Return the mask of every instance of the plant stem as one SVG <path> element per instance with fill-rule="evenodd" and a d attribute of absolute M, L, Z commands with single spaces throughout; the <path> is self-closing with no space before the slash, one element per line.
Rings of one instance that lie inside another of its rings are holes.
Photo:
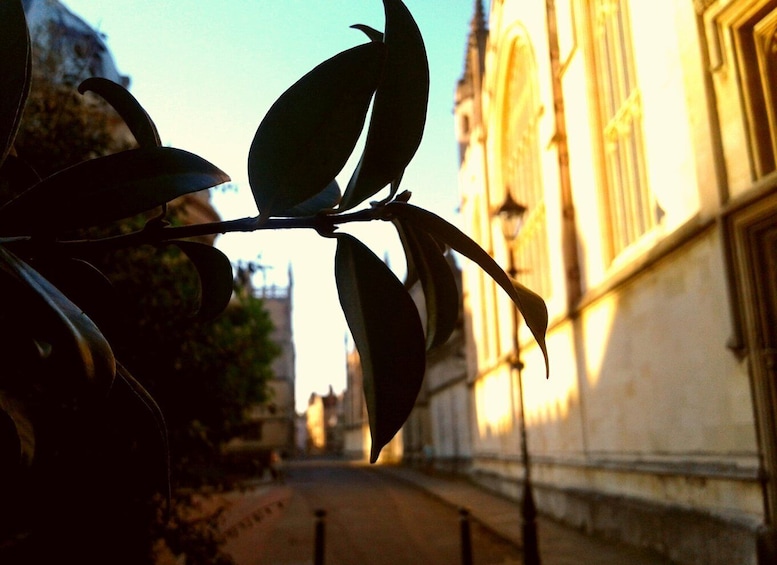
<path fill-rule="evenodd" d="M 68 254 L 103 251 L 146 244 L 155 244 L 175 240 L 230 233 L 288 229 L 314 229 L 323 235 L 333 233 L 341 225 L 354 222 L 367 222 L 375 220 L 387 220 L 386 207 L 382 205 L 344 214 L 330 214 L 322 213 L 314 216 L 298 217 L 278 217 L 260 221 L 259 217 L 248 217 L 239 219 L 180 226 L 165 226 L 156 222 L 150 222 L 141 230 L 125 234 L 103 238 L 71 240 L 53 240 L 27 236 L 23 237 L 0 238 L 0 244 L 8 245 L 20 250 L 29 246 L 44 246 L 55 249 L 66 250 Z"/>

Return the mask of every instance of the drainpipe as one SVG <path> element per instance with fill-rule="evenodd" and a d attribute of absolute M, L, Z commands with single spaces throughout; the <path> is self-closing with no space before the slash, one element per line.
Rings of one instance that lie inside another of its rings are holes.
<path fill-rule="evenodd" d="M 560 58 L 557 17 L 554 0 L 547 0 L 546 5 L 549 51 L 552 79 L 552 88 L 554 104 L 555 133 L 553 140 L 556 146 L 559 171 L 559 183 L 562 212 L 562 249 L 566 280 L 567 294 L 567 311 L 570 316 L 575 316 L 577 305 L 582 295 L 582 287 L 578 251 L 577 229 L 575 215 L 575 209 L 572 194 L 569 161 L 569 151 L 566 126 L 564 97 L 561 79 L 562 69 Z"/>
<path fill-rule="evenodd" d="M 703 81 L 704 89 L 707 100 L 707 109 L 710 137 L 712 148 L 719 204 L 724 207 L 730 199 L 728 183 L 728 176 L 724 153 L 720 120 L 717 104 L 717 98 L 712 74 L 719 68 L 720 62 L 714 69 L 710 57 L 710 47 L 705 30 L 704 15 L 706 7 L 702 6 L 696 9 L 696 23 L 703 69 Z"/>

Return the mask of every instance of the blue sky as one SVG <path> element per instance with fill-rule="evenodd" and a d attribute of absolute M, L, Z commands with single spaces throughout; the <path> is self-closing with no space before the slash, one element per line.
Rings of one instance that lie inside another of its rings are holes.
<path fill-rule="evenodd" d="M 247 182 L 246 157 L 253 135 L 266 111 L 282 92 L 313 67 L 338 52 L 365 41 L 364 35 L 348 27 L 360 22 L 382 30 L 384 22 L 382 1 L 374 0 L 62 0 L 73 11 L 104 34 L 120 72 L 131 77 L 130 89 L 156 122 L 164 144 L 187 149 L 213 162 L 232 176 L 236 190 L 212 195 L 214 204 L 225 220 L 257 214 Z M 330 384 L 339 392 L 345 385 L 345 327 L 333 282 L 333 244 L 309 233 L 282 233 L 221 236 L 216 244 L 233 260 L 258 260 L 269 267 L 266 282 L 286 285 L 289 260 L 294 274 L 294 325 L 297 366 L 297 410 L 303 410 L 311 392 L 326 393 Z M 466 40 L 475 0 L 405 0 L 424 36 L 430 65 L 431 85 L 427 125 L 420 149 L 404 175 L 402 188 L 413 192 L 412 202 L 455 222 L 458 203 L 457 154 L 452 111 L 455 85 L 462 72 Z M 392 266 L 400 273 L 404 263 L 394 233 L 387 225 L 349 230 L 362 237 L 381 256 L 388 253 Z M 340 184 L 347 182 L 358 155 L 344 169 Z"/>

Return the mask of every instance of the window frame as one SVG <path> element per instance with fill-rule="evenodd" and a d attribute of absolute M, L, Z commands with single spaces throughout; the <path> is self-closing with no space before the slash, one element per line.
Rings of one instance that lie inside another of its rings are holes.
<path fill-rule="evenodd" d="M 735 60 L 739 77 L 739 88 L 746 120 L 745 125 L 751 162 L 751 173 L 753 180 L 765 177 L 777 171 L 777 115 L 773 106 L 777 99 L 777 79 L 766 80 L 764 65 L 768 64 L 763 52 L 763 42 L 771 40 L 771 47 L 777 47 L 777 0 L 766 0 L 757 2 L 735 2 L 728 6 L 725 14 L 720 23 L 728 29 L 731 35 Z M 777 65 L 777 57 L 771 61 L 773 70 Z M 767 120 L 760 119 L 762 115 L 767 115 Z"/>
<path fill-rule="evenodd" d="M 593 88 L 592 129 L 598 153 L 599 194 L 603 217 L 603 245 L 607 264 L 612 263 L 659 226 L 663 213 L 649 184 L 643 124 L 642 97 L 638 82 L 629 5 L 628 0 L 583 0 L 588 28 L 588 76 Z M 616 15 L 613 23 L 612 14 Z"/>

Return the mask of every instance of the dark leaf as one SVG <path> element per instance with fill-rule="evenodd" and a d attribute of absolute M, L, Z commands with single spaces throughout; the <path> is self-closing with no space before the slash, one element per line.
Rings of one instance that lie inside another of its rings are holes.
<path fill-rule="evenodd" d="M 116 372 L 118 382 L 127 387 L 133 395 L 145 408 L 153 418 L 156 426 L 159 433 L 160 441 L 165 456 L 164 461 L 164 472 L 167 503 L 170 504 L 171 494 L 171 469 L 168 430 L 162 410 L 154 399 L 150 394 L 132 375 L 122 364 L 117 363 Z"/>
<path fill-rule="evenodd" d="M 50 373 L 54 376 L 73 375 L 88 389 L 100 396 L 109 390 L 115 375 L 115 360 L 110 346 L 99 329 L 84 312 L 34 269 L 0 245 L 0 274 L 3 291 L 0 301 L 4 311 L 11 310 L 23 315 L 17 317 L 16 323 L 21 327 L 26 326 L 36 341 L 51 349 L 45 356 L 53 365 Z"/>
<path fill-rule="evenodd" d="M 459 311 L 459 292 L 451 268 L 437 244 L 429 234 L 407 222 L 399 221 L 398 226 L 405 251 L 408 253 L 423 289 L 426 307 L 427 323 L 426 327 L 427 339 L 427 349 L 432 349 L 445 343 L 456 328 Z"/>
<path fill-rule="evenodd" d="M 349 27 L 361 31 L 372 41 L 379 42 L 383 42 L 384 37 L 383 33 L 367 25 L 363 24 L 355 24 Z"/>
<path fill-rule="evenodd" d="M 512 280 L 487 252 L 460 230 L 435 214 L 406 203 L 393 203 L 386 205 L 397 217 L 413 224 L 475 262 L 508 294 L 520 311 L 543 353 L 546 366 L 546 375 L 549 375 L 549 361 L 545 339 L 548 323 L 548 314 L 546 305 L 541 297 L 521 284 Z"/>
<path fill-rule="evenodd" d="M 110 80 L 100 77 L 92 77 L 82 82 L 78 89 L 81 94 L 91 91 L 99 95 L 109 103 L 118 113 L 127 125 L 141 147 L 161 147 L 161 140 L 154 122 L 137 100 L 126 88 Z"/>
<path fill-rule="evenodd" d="M 36 443 L 34 428 L 29 418 L 28 410 L 20 400 L 0 390 L 0 466 L 6 470 L 10 468 L 25 468 L 30 467 L 34 459 Z"/>
<path fill-rule="evenodd" d="M 403 285 L 380 259 L 363 244 L 348 234 L 338 234 L 335 261 L 336 282 L 341 305 L 360 356 L 364 380 L 364 391 L 372 437 L 371 462 L 376 462 L 382 448 L 391 440 L 405 422 L 413 407 L 422 383 L 425 367 L 425 350 L 423 330 L 416 306 Z"/>
<path fill-rule="evenodd" d="M 49 255 L 35 258 L 30 264 L 35 269 L 85 312 L 101 329 L 104 333 L 108 334 L 113 330 L 119 330 L 123 325 L 127 315 L 126 304 L 118 298 L 115 289 L 110 281 L 103 273 L 90 263 L 82 259 Z"/>
<path fill-rule="evenodd" d="M 317 66 L 288 89 L 273 105 L 259 126 L 249 152 L 248 170 L 251 188 L 261 216 L 265 219 L 296 206 L 323 191 L 342 169 L 353 150 L 362 130 L 372 96 L 378 83 L 384 59 L 385 47 L 380 43 L 369 43 L 342 52 Z"/>
<path fill-rule="evenodd" d="M 25 102 L 30 89 L 31 71 L 31 54 L 29 34 L 21 0 L 3 0 L 0 4 L 0 19 L 2 31 L 0 35 L 0 165 L 4 161 L 13 143 L 21 118 Z"/>
<path fill-rule="evenodd" d="M 198 317 L 205 320 L 210 320 L 222 313 L 229 303 L 233 289 L 233 273 L 231 263 L 224 253 L 213 246 L 191 241 L 175 241 L 170 242 L 180 248 L 194 265 L 198 273 L 200 282 Z"/>
<path fill-rule="evenodd" d="M 346 188 L 340 208 L 346 210 L 357 206 L 400 177 L 420 145 L 426 119 L 429 88 L 429 72 L 427 58 L 422 36 L 411 14 L 400 0 L 384 0 L 386 27 L 384 42 L 387 47 L 386 65 L 383 78 L 376 93 L 363 155 Z"/>
<path fill-rule="evenodd" d="M 126 218 L 154 208 L 185 194 L 207 189 L 230 180 L 228 175 L 201 157 L 179 149 L 162 147 L 134 149 L 83 162 L 48 177 L 0 209 L 0 235 L 25 235 L 41 233 L 55 234 L 74 229 L 99 225 Z"/>
<path fill-rule="evenodd" d="M 332 180 L 323 191 L 309 199 L 297 205 L 278 214 L 279 216 L 288 217 L 299 217 L 312 216 L 326 210 L 334 208 L 338 203 L 341 197 L 341 192 L 337 180 Z"/>
<path fill-rule="evenodd" d="M 392 222 L 397 231 L 405 254 L 406 262 L 406 275 L 404 285 L 408 290 L 414 285 L 419 282 L 420 278 L 415 262 L 412 255 L 411 244 L 405 228 L 405 223 L 395 218 Z"/>
<path fill-rule="evenodd" d="M 8 155 L 0 167 L 0 186 L 5 194 L 15 196 L 20 194 L 34 185 L 41 180 L 37 173 L 28 165 L 18 158 L 12 155 Z"/>

